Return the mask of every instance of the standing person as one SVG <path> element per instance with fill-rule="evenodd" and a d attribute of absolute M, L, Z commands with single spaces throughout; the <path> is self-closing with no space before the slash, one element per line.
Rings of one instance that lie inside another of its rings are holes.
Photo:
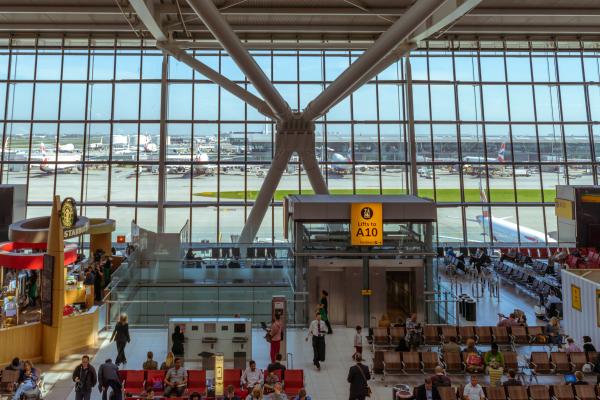
<path fill-rule="evenodd" d="M 37 275 L 35 271 L 33 271 L 31 276 L 29 280 L 28 291 L 28 295 L 29 299 L 28 306 L 32 306 L 35 307 L 37 303 L 38 296 L 38 292 Z"/>
<path fill-rule="evenodd" d="M 368 367 L 362 364 L 362 357 L 358 354 L 355 358 L 356 364 L 349 369 L 347 380 L 350 384 L 350 391 L 349 400 L 365 400 L 366 397 L 370 396 L 370 391 L 368 382 L 371 377 Z"/>
<path fill-rule="evenodd" d="M 90 400 L 92 388 L 97 385 L 97 375 L 94 367 L 90 363 L 89 356 L 83 355 L 81 364 L 76 367 L 72 375 L 72 379 L 75 383 L 75 400 Z"/>
<path fill-rule="evenodd" d="M 595 346 L 593 345 L 592 340 L 590 336 L 583 336 L 583 351 L 587 353 L 590 352 L 596 352 Z"/>
<path fill-rule="evenodd" d="M 275 318 L 269 330 L 269 334 L 271 342 L 270 343 L 270 356 L 271 364 L 275 362 L 277 354 L 279 354 L 282 337 L 282 327 L 279 313 L 275 313 Z"/>
<path fill-rule="evenodd" d="M 128 324 L 128 319 L 127 315 L 123 313 L 120 316 L 119 320 L 115 326 L 113 333 L 111 337 L 111 342 L 116 340 L 116 344 L 118 353 L 115 362 L 118 367 L 122 363 L 127 365 L 127 360 L 125 354 L 125 350 L 126 344 L 130 342 L 130 338 Z"/>
<path fill-rule="evenodd" d="M 19 378 L 18 381 L 19 385 L 16 390 L 13 396 L 13 400 L 19 400 L 24 393 L 28 391 L 36 389 L 39 381 L 39 372 L 35 369 L 30 361 L 25 361 L 23 364 L 23 369 L 20 370 Z"/>
<path fill-rule="evenodd" d="M 309 327 L 308 334 L 305 341 L 308 341 L 309 337 L 312 337 L 313 359 L 313 363 L 320 372 L 320 362 L 325 361 L 325 335 L 327 331 L 327 327 L 325 323 L 321 320 L 321 315 L 318 311 L 315 316 L 315 320 L 312 321 Z"/>
<path fill-rule="evenodd" d="M 354 347 L 355 351 L 352 357 L 354 360 L 356 356 L 362 356 L 362 337 L 361 333 L 363 328 L 359 325 L 357 325 L 355 329 L 356 329 L 354 340 Z"/>
<path fill-rule="evenodd" d="M 175 357 L 184 357 L 184 347 L 185 337 L 179 325 L 175 327 L 175 331 L 172 335 L 172 347 L 171 349 Z"/>
<path fill-rule="evenodd" d="M 103 265 L 103 272 L 104 280 L 103 287 L 105 288 L 109 285 L 111 280 L 112 266 L 111 257 L 106 257 L 106 261 Z"/>
<path fill-rule="evenodd" d="M 93 283 L 94 287 L 94 291 L 95 301 L 100 302 L 102 301 L 102 292 L 104 280 L 102 270 L 99 264 L 96 264 L 95 271 L 94 281 Z"/>
<path fill-rule="evenodd" d="M 325 318 L 323 318 L 327 327 L 327 334 L 331 334 L 333 333 L 332 329 L 331 324 L 328 318 L 328 293 L 326 290 L 322 290 L 320 303 L 322 306 L 323 311 L 324 309 Z"/>
<path fill-rule="evenodd" d="M 107 400 L 108 394 L 108 389 L 111 388 L 114 395 L 115 400 L 121 400 L 122 396 L 122 387 L 120 379 L 118 373 L 118 368 L 109 357 L 99 368 L 98 373 L 98 385 L 99 389 L 102 394 L 102 400 Z"/>

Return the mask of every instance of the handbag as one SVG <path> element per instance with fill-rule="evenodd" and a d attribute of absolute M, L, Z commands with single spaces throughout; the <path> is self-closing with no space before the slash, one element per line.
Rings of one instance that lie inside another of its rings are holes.
<path fill-rule="evenodd" d="M 368 381 L 365 375 L 363 370 L 359 364 L 358 366 L 359 370 L 362 376 L 365 381 L 366 389 L 367 389 L 367 393 L 366 397 L 372 397 L 373 392 L 372 391 L 371 387 L 369 386 Z"/>

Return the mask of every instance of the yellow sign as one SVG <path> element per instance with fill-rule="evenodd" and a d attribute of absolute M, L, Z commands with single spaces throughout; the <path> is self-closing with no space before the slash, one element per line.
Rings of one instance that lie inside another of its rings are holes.
<path fill-rule="evenodd" d="M 373 291 L 371 290 L 373 289 L 362 289 L 361 291 L 361 295 L 364 296 L 371 296 Z"/>
<path fill-rule="evenodd" d="M 581 196 L 581 202 L 586 203 L 600 203 L 600 195 L 588 194 L 586 194 Z"/>
<path fill-rule="evenodd" d="M 581 295 L 581 291 L 580 287 L 577 286 L 572 284 L 571 287 L 571 296 L 572 308 L 578 311 L 582 311 Z"/>
<path fill-rule="evenodd" d="M 64 200 L 61 205 L 60 213 L 60 217 L 63 227 L 67 229 L 73 227 L 77 220 L 77 212 L 74 199 L 69 197 Z"/>
<path fill-rule="evenodd" d="M 215 355 L 215 379 L 214 383 L 215 389 L 215 396 L 224 396 L 224 355 L 220 353 Z"/>
<path fill-rule="evenodd" d="M 573 202 L 568 200 L 559 199 L 555 199 L 555 216 L 566 219 L 573 220 L 574 218 L 573 206 Z"/>
<path fill-rule="evenodd" d="M 382 245 L 383 239 L 382 203 L 353 203 L 351 210 L 351 245 L 356 246 L 375 246 Z"/>

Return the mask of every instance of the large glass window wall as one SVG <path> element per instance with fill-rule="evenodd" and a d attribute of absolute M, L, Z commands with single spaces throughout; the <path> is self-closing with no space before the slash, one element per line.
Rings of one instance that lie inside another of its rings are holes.
<path fill-rule="evenodd" d="M 128 233 L 131 219 L 147 229 L 157 229 L 160 135 L 165 131 L 165 230 L 178 231 L 187 219 L 191 221 L 193 241 L 230 242 L 239 234 L 269 166 L 273 154 L 274 124 L 248 105 L 173 58 L 167 58 L 166 122 L 161 127 L 161 86 L 163 55 L 149 44 L 115 40 L 16 40 L 0 42 L 0 125 L 2 137 L 1 184 L 27 184 L 28 217 L 46 213 L 53 194 L 75 197 L 84 215 L 117 219 L 119 233 Z M 556 224 L 552 209 L 556 184 L 596 184 L 600 133 L 600 43 L 519 43 L 434 43 L 411 54 L 417 150 L 419 195 L 434 199 L 438 205 L 437 241 L 445 243 L 552 243 Z M 408 186 L 405 74 L 403 63 L 396 63 L 333 108 L 316 123 L 317 156 L 332 194 L 405 194 Z M 302 109 L 360 55 L 361 51 L 276 51 L 252 51 L 253 56 L 293 109 Z M 294 156 L 283 177 L 257 237 L 263 242 L 283 240 L 282 198 L 289 193 L 312 193 L 308 180 Z M 253 93 L 257 92 L 226 53 L 216 50 L 194 50 L 194 56 Z"/>

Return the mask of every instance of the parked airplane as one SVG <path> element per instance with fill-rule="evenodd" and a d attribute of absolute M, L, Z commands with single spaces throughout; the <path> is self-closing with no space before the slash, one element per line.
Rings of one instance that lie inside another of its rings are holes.
<path fill-rule="evenodd" d="M 505 156 L 506 144 L 502 143 L 496 158 L 486 158 L 478 156 L 467 156 L 463 157 L 463 161 L 466 162 L 472 163 L 493 162 L 497 162 L 504 163 L 505 161 Z"/>
<path fill-rule="evenodd" d="M 505 220 L 510 217 L 496 217 L 490 216 L 487 210 L 484 210 L 481 215 L 476 216 L 475 221 L 481 225 L 485 236 L 489 235 L 489 231 L 490 223 L 494 240 L 498 242 L 529 244 L 535 244 L 556 243 L 557 241 L 544 233 L 522 225 L 518 225 L 512 222 Z M 482 203 L 487 203 L 487 198 L 483 190 L 480 188 L 480 195 Z"/>
<path fill-rule="evenodd" d="M 59 152 L 66 152 L 71 153 L 75 152 L 75 148 L 74 144 L 71 143 L 67 143 L 69 144 L 61 145 L 59 143 Z"/>
<path fill-rule="evenodd" d="M 45 145 L 41 142 L 40 146 L 41 156 L 41 162 L 39 166 L 40 171 L 46 174 L 63 173 L 70 173 L 74 170 L 81 170 L 81 157 L 79 154 L 75 155 L 68 155 L 59 153 L 52 156 L 48 155 Z M 55 164 L 50 164 L 49 161 L 58 162 Z"/>

